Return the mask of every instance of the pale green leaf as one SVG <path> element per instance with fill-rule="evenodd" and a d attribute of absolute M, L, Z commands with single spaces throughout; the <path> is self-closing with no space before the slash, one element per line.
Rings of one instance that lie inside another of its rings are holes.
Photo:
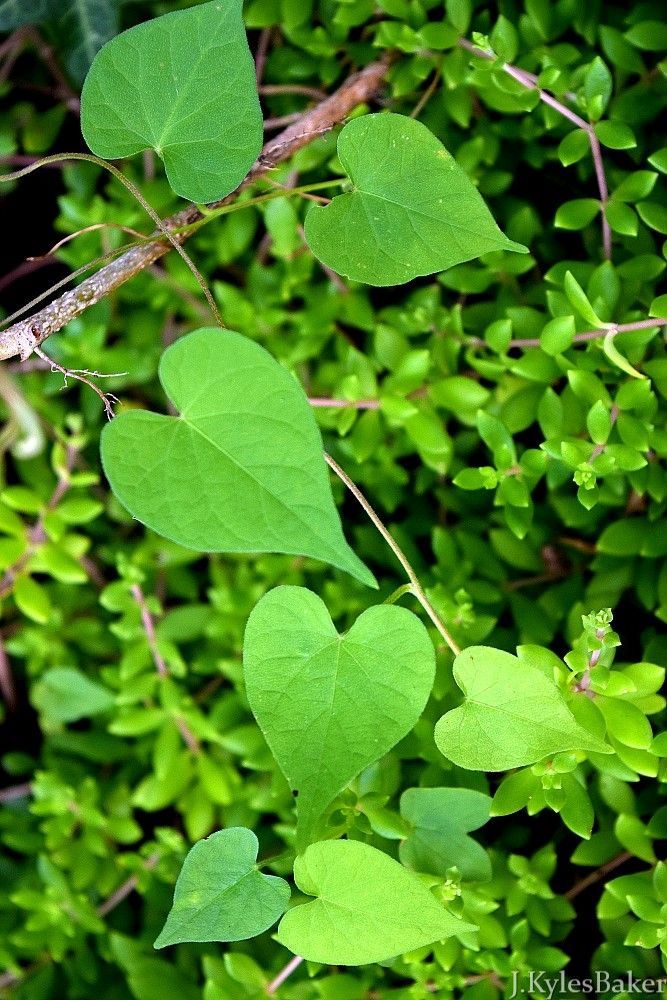
<path fill-rule="evenodd" d="M 308 401 L 296 380 L 261 347 L 238 333 L 206 327 L 180 339 L 163 354 L 158 372 L 166 393 L 181 412 L 179 418 L 138 410 L 122 413 L 104 428 L 101 444 L 103 467 L 113 490 L 123 505 L 138 519 L 158 533 L 189 548 L 202 551 L 253 552 L 267 551 L 311 556 L 327 561 L 372 586 L 375 578 L 346 544 L 332 496 L 320 435 Z"/>
<path fill-rule="evenodd" d="M 566 350 L 572 345 L 575 332 L 575 326 L 574 317 L 570 315 L 562 315 L 552 319 L 545 325 L 540 336 L 540 345 L 543 351 L 551 356 L 555 356 Z"/>
<path fill-rule="evenodd" d="M 338 138 L 338 156 L 353 185 L 352 190 L 336 197 L 326 207 L 312 207 L 305 219 L 306 239 L 315 256 L 336 272 L 355 280 L 374 285 L 397 285 L 421 275 L 428 275 L 495 250 L 526 252 L 526 248 L 509 240 L 497 226 L 477 189 L 436 137 L 421 122 L 393 113 L 367 115 L 347 123 Z"/>
<path fill-rule="evenodd" d="M 255 606 L 247 624 L 244 646 L 244 673 L 250 706 L 284 775 L 297 796 L 297 844 L 303 848 L 316 822 L 331 800 L 363 769 L 381 757 L 411 730 L 423 710 L 434 682 L 435 654 L 425 626 L 409 610 L 393 605 L 374 606 L 363 613 L 343 636 L 339 635 L 321 598 L 303 588 L 284 586 L 272 590 Z"/>
<path fill-rule="evenodd" d="M 306 894 L 318 897 L 313 901 L 290 909 L 282 920 L 277 933 L 277 940 L 290 950 L 309 961 L 333 965 L 360 965 L 384 961 L 394 956 L 473 929 L 472 925 L 457 919 L 443 907 L 417 877 L 381 851 L 361 842 L 340 840 L 314 843 L 295 861 L 294 873 L 297 886 Z"/>
<path fill-rule="evenodd" d="M 564 278 L 564 291 L 570 303 L 586 321 L 596 328 L 603 328 L 605 325 L 593 308 L 585 293 L 571 272 L 567 271 Z"/>
<path fill-rule="evenodd" d="M 109 710 L 115 706 L 115 697 L 111 691 L 86 676 L 77 669 L 64 667 L 47 670 L 35 685 L 32 701 L 49 722 L 57 724 L 68 723 L 99 714 Z"/>
<path fill-rule="evenodd" d="M 16 605 L 27 617 L 39 624 L 46 624 L 51 616 L 53 610 L 46 589 L 29 575 L 23 575 L 18 577 L 14 585 L 13 594 Z"/>
<path fill-rule="evenodd" d="M 448 869 L 457 866 L 463 880 L 488 880 L 491 876 L 491 863 L 487 852 L 467 834 L 485 824 L 489 820 L 491 801 L 489 796 L 469 788 L 408 788 L 400 798 L 400 814 L 412 825 L 412 831 L 400 845 L 399 854 L 402 864 L 419 871 L 445 876 Z"/>
<path fill-rule="evenodd" d="M 615 333 L 612 329 L 604 338 L 603 343 L 603 349 L 605 354 L 611 362 L 623 371 L 635 378 L 641 379 L 645 379 L 647 376 L 633 367 L 630 363 L 620 352 L 615 344 Z"/>
<path fill-rule="evenodd" d="M 159 948 L 183 942 L 237 941 L 253 937 L 267 930 L 284 913 L 290 898 L 290 887 L 283 879 L 262 874 L 256 868 L 258 841 L 253 831 L 238 827 L 216 832 L 193 846 L 187 856 L 176 884 L 173 904 L 163 929 L 156 940 L 154 947 Z"/>
<path fill-rule="evenodd" d="M 534 763 L 551 754 L 567 750 L 610 752 L 607 746 L 576 723 L 559 689 L 541 670 L 504 651 L 480 646 L 472 646 L 464 650 L 454 661 L 454 678 L 466 696 L 461 706 L 445 714 L 436 725 L 435 741 L 443 755 L 464 768 L 487 771 L 499 771 Z"/>
<path fill-rule="evenodd" d="M 81 114 L 83 136 L 94 153 L 107 159 L 127 157 L 152 147 L 163 160 L 168 179 L 175 193 L 198 203 L 213 202 L 237 188 L 261 150 L 263 131 L 253 63 L 243 26 L 241 0 L 213 0 L 196 7 L 169 13 L 138 25 L 112 39 L 95 57 L 82 91 Z"/>

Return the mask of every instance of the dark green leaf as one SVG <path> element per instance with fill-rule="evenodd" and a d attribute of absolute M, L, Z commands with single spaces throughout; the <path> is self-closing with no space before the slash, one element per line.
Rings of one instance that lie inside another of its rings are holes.
<path fill-rule="evenodd" d="M 262 874 L 257 870 L 256 862 L 259 843 L 254 833 L 246 828 L 230 828 L 212 834 L 192 847 L 185 860 L 176 884 L 173 904 L 164 927 L 155 942 L 156 949 L 183 942 L 236 941 L 256 936 L 269 928 L 284 913 L 290 898 L 290 888 L 283 879 Z"/>

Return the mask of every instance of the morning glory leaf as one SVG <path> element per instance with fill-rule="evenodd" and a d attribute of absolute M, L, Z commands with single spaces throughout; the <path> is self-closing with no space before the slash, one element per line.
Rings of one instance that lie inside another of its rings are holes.
<path fill-rule="evenodd" d="M 416 120 L 393 113 L 381 113 L 354 119 L 343 128 L 338 139 L 338 156 L 353 185 L 351 190 L 334 198 L 329 205 L 312 207 L 305 218 L 305 232 L 308 244 L 317 258 L 335 271 L 351 279 L 373 285 L 398 285 L 421 275 L 428 275 L 495 250 L 526 252 L 526 248 L 508 239 L 499 229 L 480 194 L 459 165 L 426 126 Z"/>
<path fill-rule="evenodd" d="M 272 552 L 311 556 L 331 563 L 373 587 L 374 577 L 346 543 L 333 499 L 319 431 L 305 394 L 293 376 L 259 345 L 237 333 L 206 327 L 178 340 L 162 356 L 158 372 L 166 393 L 181 412 L 178 418 L 136 409 L 121 414 L 105 427 L 101 441 L 102 462 L 109 482 L 120 502 L 140 521 L 159 534 L 189 548 L 201 551 Z"/>
<path fill-rule="evenodd" d="M 282 585 L 266 594 L 250 614 L 244 640 L 244 673 L 249 703 L 271 750 L 297 798 L 297 846 L 303 850 L 318 819 L 337 794 L 366 767 L 380 758 L 411 730 L 426 704 L 434 680 L 435 654 L 425 626 L 409 610 L 393 605 L 375 606 L 364 612 L 344 635 L 339 635 L 322 600 L 308 589 Z"/>
<path fill-rule="evenodd" d="M 262 149 L 263 125 L 256 85 L 255 72 L 244 29 L 241 0 L 214 0 L 199 6 L 169 13 L 131 28 L 108 42 L 95 57 L 82 91 L 81 118 L 83 135 L 92 152 L 107 159 L 127 157 L 151 147 L 163 159 L 168 180 L 175 193 L 197 203 L 212 202 L 235 190 Z"/>
<path fill-rule="evenodd" d="M 290 898 L 290 886 L 281 878 L 262 874 L 257 869 L 258 840 L 253 832 L 244 828 L 229 828 L 212 834 L 194 845 L 188 853 L 176 883 L 173 904 L 165 924 L 153 947 L 158 948 L 183 942 L 237 941 L 256 936 L 271 927 L 286 909 Z"/>
<path fill-rule="evenodd" d="M 454 663 L 454 678 L 465 695 L 464 704 L 442 716 L 435 728 L 435 742 L 443 755 L 461 767 L 474 770 L 499 771 L 534 763 L 553 753 L 569 750 L 609 753 L 611 749 L 579 725 L 570 711 L 560 690 L 539 668 L 504 651 L 482 646 L 471 646 L 458 655 Z"/>
<path fill-rule="evenodd" d="M 418 871 L 445 876 L 448 869 L 456 866 L 465 881 L 485 881 L 491 878 L 491 864 L 487 851 L 467 834 L 485 824 L 490 816 L 491 798 L 481 792 L 466 788 L 448 787 L 408 788 L 401 797 L 400 804 L 401 815 L 412 827 L 412 831 L 399 847 L 400 860 L 405 865 Z"/>
<path fill-rule="evenodd" d="M 418 878 L 389 856 L 371 846 L 357 841 L 339 840 L 314 843 L 295 861 L 294 874 L 296 884 L 301 891 L 317 898 L 313 901 L 290 909 L 282 919 L 276 937 L 285 947 L 309 961 L 333 965 L 359 965 L 382 961 L 475 928 L 450 914 Z"/>

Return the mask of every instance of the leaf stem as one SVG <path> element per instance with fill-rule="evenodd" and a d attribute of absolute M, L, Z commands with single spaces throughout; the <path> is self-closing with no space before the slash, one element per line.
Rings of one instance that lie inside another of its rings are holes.
<path fill-rule="evenodd" d="M 403 568 L 410 582 L 410 590 L 412 594 L 419 602 L 431 621 L 455 656 L 462 651 L 438 616 L 427 597 L 409 560 L 382 521 L 370 503 L 360 490 L 333 458 L 325 452 L 325 460 L 330 467 L 341 480 L 356 499 L 392 551 Z"/>
<path fill-rule="evenodd" d="M 17 708 L 18 702 L 15 683 L 12 668 L 1 638 L 0 639 L 0 692 L 9 712 L 14 712 Z M 3 801 L 2 797 L 2 792 L 0 792 L 0 801 Z"/>
<path fill-rule="evenodd" d="M 407 593 L 412 593 L 412 585 L 408 583 L 400 586 L 389 595 L 382 603 L 386 605 L 391 605 L 397 603 L 400 599 L 403 596 Z"/>
<path fill-rule="evenodd" d="M 139 874 L 131 876 L 124 882 L 105 900 L 98 907 L 96 913 L 101 917 L 105 917 L 114 909 L 137 888 L 139 880 Z M 153 852 L 145 861 L 143 865 L 144 871 L 149 871 L 153 869 L 159 860 L 159 855 Z"/>
<path fill-rule="evenodd" d="M 269 996 L 272 996 L 287 978 L 300 966 L 304 959 L 297 955 L 292 958 L 281 971 L 267 986 L 266 991 Z"/>
<path fill-rule="evenodd" d="M 138 887 L 139 875 L 132 875 L 123 883 L 105 900 L 98 906 L 96 912 L 99 917 L 104 918 Z M 36 961 L 22 968 L 16 973 L 10 970 L 0 975 L 0 989 L 6 989 L 14 986 L 30 975 L 52 962 L 54 956 L 47 954 Z M 142 866 L 144 871 L 150 871 L 158 864 L 159 856 L 156 852 L 145 859 Z"/>

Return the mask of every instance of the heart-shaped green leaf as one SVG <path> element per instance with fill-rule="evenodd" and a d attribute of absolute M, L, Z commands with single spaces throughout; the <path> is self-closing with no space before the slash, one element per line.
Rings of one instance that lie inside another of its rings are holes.
<path fill-rule="evenodd" d="M 302 850 L 311 835 L 314 824 L 336 795 L 364 768 L 380 758 L 411 730 L 422 712 L 432 688 L 435 668 L 434 650 L 425 627 L 409 610 L 393 605 L 374 606 L 363 613 L 344 636 L 339 635 L 322 600 L 304 588 L 285 586 L 270 591 L 255 607 L 246 626 L 244 649 L 244 675 L 251 708 L 279 765 L 297 797 L 297 845 Z"/>
<path fill-rule="evenodd" d="M 274 552 L 312 556 L 332 563 L 370 586 L 377 585 L 371 573 L 346 544 L 333 499 L 319 431 L 307 399 L 297 381 L 260 346 L 237 333 L 209 327 L 177 340 L 162 356 L 158 373 L 166 392 L 181 412 L 179 418 L 138 410 L 122 413 L 104 428 L 101 443 L 103 467 L 115 495 L 134 516 L 156 532 L 187 547 L 201 551 Z"/>
<path fill-rule="evenodd" d="M 491 864 L 487 851 L 467 834 L 485 824 L 490 817 L 491 797 L 473 789 L 452 787 L 434 788 L 408 788 L 401 797 L 400 808 L 402 817 L 412 825 L 412 831 L 399 847 L 399 853 L 402 864 L 420 871 L 445 876 L 449 868 L 456 866 L 464 880 L 488 880 L 491 876 Z"/>
<path fill-rule="evenodd" d="M 294 864 L 295 883 L 305 893 L 319 898 L 306 904 L 295 906 L 284 915 L 276 937 L 288 949 L 310 961 L 333 965 L 358 965 L 384 961 L 392 957 L 475 928 L 451 915 L 435 898 L 419 879 L 386 854 L 362 842 L 338 840 L 313 843 Z"/>
<path fill-rule="evenodd" d="M 344 127 L 338 139 L 338 156 L 353 185 L 353 190 L 334 198 L 328 206 L 311 208 L 305 220 L 306 239 L 315 256 L 332 269 L 352 279 L 374 285 L 398 285 L 421 275 L 428 275 L 495 250 L 526 252 L 526 248 L 508 239 L 497 226 L 477 189 L 436 137 L 422 123 L 402 115 L 383 113 L 356 118 Z"/>
<path fill-rule="evenodd" d="M 290 898 L 290 887 L 283 879 L 262 874 L 257 869 L 258 840 L 253 832 L 244 828 L 230 828 L 215 833 L 193 845 L 186 858 L 176 884 L 173 904 L 165 924 L 153 947 L 158 948 L 183 942 L 237 941 L 253 937 L 265 931 L 284 913 Z"/>
<path fill-rule="evenodd" d="M 242 0 L 212 0 L 197 7 L 171 12 L 133 27 L 108 42 L 95 57 L 83 87 L 81 102 L 82 133 L 92 152 L 107 159 L 126 157 L 151 147 L 163 159 L 169 183 L 177 194 L 201 204 L 223 197 L 237 187 L 260 152 L 263 135 L 262 116 L 257 93 L 254 65 L 247 43 L 242 17 Z"/>
<path fill-rule="evenodd" d="M 454 678 L 466 697 L 461 706 L 445 714 L 435 726 L 435 741 L 442 754 L 461 767 L 475 770 L 498 771 L 535 763 L 550 754 L 568 750 L 608 753 L 610 748 L 579 725 L 570 711 L 559 688 L 537 667 L 502 650 L 479 646 L 466 648 L 454 661 Z"/>

